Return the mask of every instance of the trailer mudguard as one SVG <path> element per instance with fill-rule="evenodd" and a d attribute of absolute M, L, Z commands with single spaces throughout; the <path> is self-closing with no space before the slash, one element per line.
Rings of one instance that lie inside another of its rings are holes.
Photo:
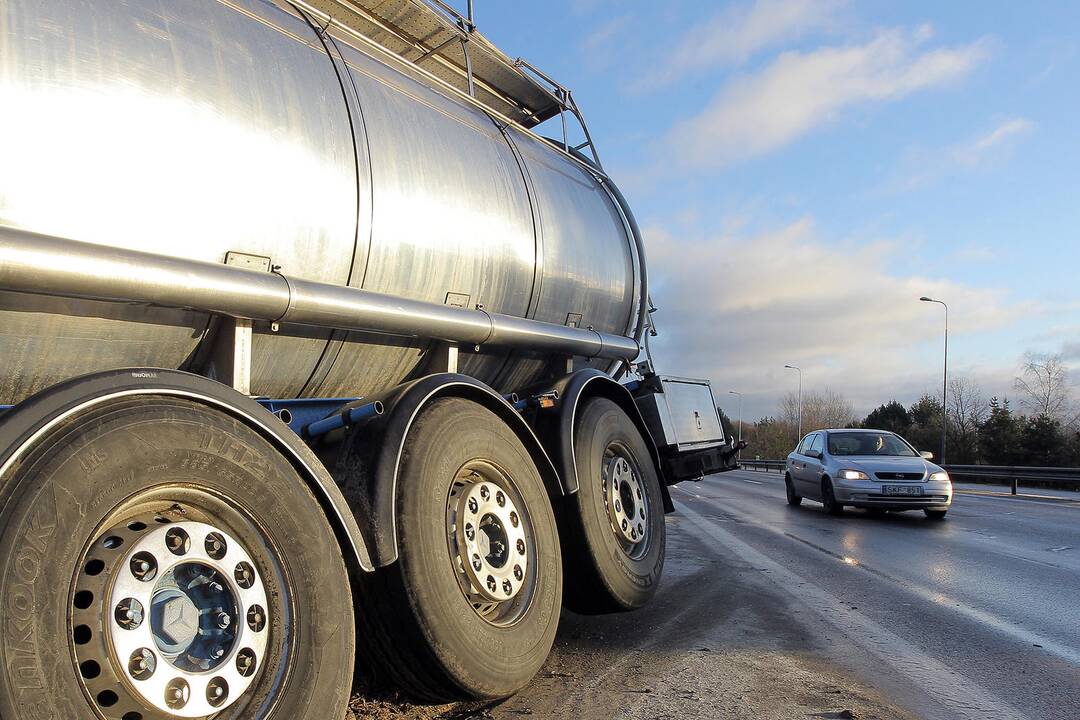
<path fill-rule="evenodd" d="M 360 424 L 331 433 L 316 449 L 323 458 L 357 516 L 366 520 L 362 525 L 375 568 L 392 564 L 398 557 L 395 504 L 399 468 L 406 439 L 414 422 L 426 405 L 438 398 L 452 396 L 472 400 L 491 410 L 515 432 L 536 464 L 552 498 L 562 497 L 566 491 L 560 476 L 542 444 L 527 423 L 507 400 L 479 380 L 458 373 L 441 373 L 426 376 L 400 385 L 387 392 L 365 398 L 350 405 L 358 405 L 380 400 L 385 408 L 384 413 Z"/>
<path fill-rule="evenodd" d="M 561 378 L 547 389 L 558 392 L 558 401 L 552 410 L 537 412 L 534 423 L 537 435 L 555 461 L 557 469 L 566 488 L 566 494 L 576 493 L 580 482 L 577 476 L 574 431 L 577 411 L 583 400 L 593 397 L 604 397 L 614 402 L 624 410 L 644 437 L 659 476 L 663 478 L 665 465 L 661 463 L 655 443 L 631 394 L 625 387 L 601 371 L 593 368 L 588 368 L 572 373 Z M 661 483 L 665 512 L 672 512 L 674 507 L 665 481 Z"/>
<path fill-rule="evenodd" d="M 287 458 L 306 481 L 320 504 L 337 538 L 348 566 L 368 571 L 374 569 L 357 519 L 328 471 L 314 454 L 287 425 L 252 399 L 218 382 L 180 371 L 155 368 L 125 368 L 81 376 L 52 386 L 28 398 L 5 414 L 0 421 L 0 479 L 33 444 L 57 423 L 77 416 L 82 410 L 114 398 L 139 394 L 179 396 L 211 406 L 228 413 L 258 432 Z M 0 508 L 6 503 L 13 489 L 6 484 L 0 484 Z"/>

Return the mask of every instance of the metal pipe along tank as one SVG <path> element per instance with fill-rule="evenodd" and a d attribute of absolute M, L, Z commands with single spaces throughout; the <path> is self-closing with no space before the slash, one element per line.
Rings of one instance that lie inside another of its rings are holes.
<path fill-rule="evenodd" d="M 630 338 L 468 309 L 409 300 L 353 288 L 289 278 L 283 275 L 101 246 L 0 227 L 0 287 L 19 292 L 103 301 L 118 301 L 200 311 L 247 319 L 430 338 L 473 345 L 490 345 L 593 358 L 628 360 L 638 355 L 638 344 Z"/>

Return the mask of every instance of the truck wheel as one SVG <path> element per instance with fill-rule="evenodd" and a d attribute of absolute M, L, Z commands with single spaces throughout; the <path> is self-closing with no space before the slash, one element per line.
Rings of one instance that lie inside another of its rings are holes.
<path fill-rule="evenodd" d="M 562 512 L 563 552 L 566 581 L 565 603 L 570 609 L 583 613 L 617 612 L 642 607 L 657 589 L 664 565 L 666 532 L 662 497 L 657 473 L 645 440 L 633 422 L 617 404 L 605 398 L 591 398 L 579 409 L 574 440 L 579 490 L 565 499 Z"/>
<path fill-rule="evenodd" d="M 291 464 L 254 430 L 223 412 L 178 396 L 138 395 L 105 400 L 50 427 L 0 477 L 0 580 L 3 669 L 0 673 L 0 715 L 7 720 L 97 717 L 130 720 L 160 720 L 197 717 L 248 718 L 285 717 L 312 720 L 341 717 L 349 696 L 354 658 L 354 632 L 349 583 L 341 554 L 321 507 Z"/>
<path fill-rule="evenodd" d="M 514 432 L 492 412 L 472 401 L 454 397 L 434 400 L 417 419 L 407 435 L 398 473 L 395 507 L 399 560 L 360 579 L 362 641 L 375 666 L 410 695 L 421 700 L 492 699 L 509 696 L 525 686 L 547 658 L 556 633 L 562 592 L 562 574 L 556 525 L 545 485 L 530 455 Z"/>

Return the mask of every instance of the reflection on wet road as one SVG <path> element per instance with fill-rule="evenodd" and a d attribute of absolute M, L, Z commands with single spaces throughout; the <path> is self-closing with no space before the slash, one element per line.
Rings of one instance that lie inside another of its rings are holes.
<path fill-rule="evenodd" d="M 673 489 L 687 531 L 762 567 L 798 608 L 867 652 L 869 661 L 851 662 L 853 672 L 922 716 L 983 717 L 1080 718 L 1080 504 L 959 494 L 946 522 L 927 521 L 920 511 L 876 517 L 854 509 L 835 519 L 824 514 L 817 503 L 805 501 L 802 507 L 786 506 L 781 476 L 739 471 Z"/>

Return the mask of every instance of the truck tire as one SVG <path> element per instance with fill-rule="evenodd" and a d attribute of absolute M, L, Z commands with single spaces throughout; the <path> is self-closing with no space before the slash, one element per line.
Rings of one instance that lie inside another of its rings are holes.
<path fill-rule="evenodd" d="M 610 400 L 598 397 L 587 400 L 578 411 L 574 442 L 579 489 L 577 493 L 565 498 L 560 515 L 566 583 L 564 602 L 573 611 L 589 614 L 630 610 L 643 606 L 653 595 L 660 581 L 665 557 L 666 531 L 663 504 L 658 475 L 645 440 L 633 422 L 619 406 Z"/>
<path fill-rule="evenodd" d="M 347 703 L 355 654 L 354 624 L 346 566 L 322 508 L 290 463 L 257 432 L 225 412 L 182 397 L 144 394 L 107 399 L 51 425 L 8 467 L 0 481 L 0 596 L 3 600 L 0 684 L 0 716 L 7 720 L 36 720 L 44 717 L 161 720 L 184 717 L 261 718 L 273 717 L 318 720 L 342 716 Z"/>
<path fill-rule="evenodd" d="M 562 577 L 558 533 L 545 485 L 529 453 L 514 432 L 490 410 L 463 398 L 438 398 L 422 411 L 407 435 L 398 470 L 395 506 L 399 560 L 359 579 L 362 657 L 370 658 L 376 678 L 382 674 L 413 698 L 434 702 L 507 697 L 525 686 L 547 658 L 557 630 L 562 591 Z"/>

